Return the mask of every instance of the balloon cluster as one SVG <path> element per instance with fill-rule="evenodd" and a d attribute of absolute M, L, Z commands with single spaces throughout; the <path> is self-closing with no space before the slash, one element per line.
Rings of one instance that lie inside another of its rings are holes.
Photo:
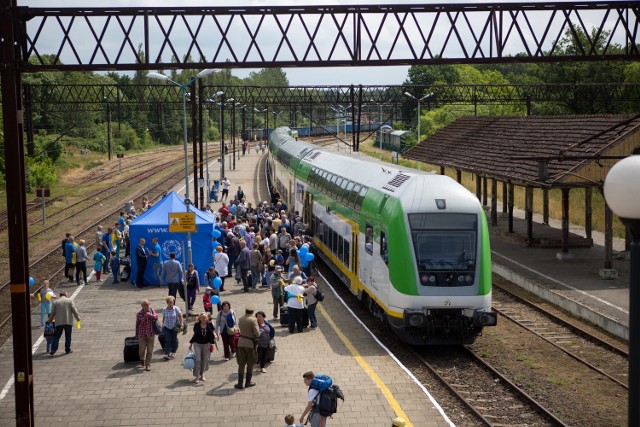
<path fill-rule="evenodd" d="M 308 245 L 304 244 L 298 251 L 298 258 L 299 256 L 301 266 L 304 268 L 308 267 L 308 263 L 314 260 L 314 254 L 310 253 L 309 254 L 309 249 Z"/>
<path fill-rule="evenodd" d="M 219 230 L 215 229 L 212 232 L 212 237 L 213 235 L 214 239 L 218 239 L 221 235 L 221 232 Z"/>
<path fill-rule="evenodd" d="M 220 301 L 220 297 L 216 295 L 213 295 L 210 300 L 212 304 L 217 305 Z"/>

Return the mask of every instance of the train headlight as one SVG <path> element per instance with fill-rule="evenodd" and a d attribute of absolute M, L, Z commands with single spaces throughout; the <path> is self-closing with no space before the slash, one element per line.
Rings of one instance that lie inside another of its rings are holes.
<path fill-rule="evenodd" d="M 458 279 L 458 281 L 461 285 L 464 281 L 465 280 L 464 275 L 459 275 L 457 281 Z"/>
<path fill-rule="evenodd" d="M 474 325 L 485 326 L 496 326 L 497 322 L 497 314 L 494 312 L 476 312 L 474 315 Z"/>
<path fill-rule="evenodd" d="M 466 274 L 468 275 L 465 275 L 464 279 L 467 284 L 471 284 L 473 281 L 473 276 L 470 274 Z"/>
<path fill-rule="evenodd" d="M 405 310 L 404 314 L 405 324 L 406 328 L 419 328 L 424 325 L 425 321 L 424 312 L 420 311 Z"/>
<path fill-rule="evenodd" d="M 435 274 L 431 274 L 429 277 L 429 283 L 432 284 L 436 284 L 437 282 L 437 278 Z"/>

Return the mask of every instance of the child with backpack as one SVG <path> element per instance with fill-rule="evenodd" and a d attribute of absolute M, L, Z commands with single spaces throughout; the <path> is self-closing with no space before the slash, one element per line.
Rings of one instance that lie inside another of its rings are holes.
<path fill-rule="evenodd" d="M 338 385 L 333 384 L 331 377 L 322 374 L 316 375 L 313 371 L 309 371 L 303 374 L 304 383 L 308 386 L 307 405 L 299 420 L 300 423 L 304 423 L 304 418 L 308 415 L 307 421 L 310 421 L 312 427 L 327 427 L 327 419 L 337 412 L 337 398 L 344 400 L 344 395 Z"/>
<path fill-rule="evenodd" d="M 55 322 L 51 322 L 47 321 L 44 325 L 44 330 L 43 334 L 46 340 L 46 353 L 49 354 L 52 350 L 52 345 L 55 333 Z"/>

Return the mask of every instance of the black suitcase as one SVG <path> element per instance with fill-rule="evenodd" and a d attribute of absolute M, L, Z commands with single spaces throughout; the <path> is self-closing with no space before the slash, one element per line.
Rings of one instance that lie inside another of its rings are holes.
<path fill-rule="evenodd" d="M 275 358 L 275 355 L 277 347 L 275 345 L 274 347 L 268 348 L 267 351 L 267 358 L 266 356 L 267 362 L 273 362 Z"/>
<path fill-rule="evenodd" d="M 281 307 L 280 310 L 280 325 L 283 326 L 288 326 L 289 324 L 289 319 L 288 308 L 286 307 Z"/>
<path fill-rule="evenodd" d="M 310 324 L 308 313 L 307 308 L 303 309 L 303 317 L 302 321 L 303 325 L 304 328 L 308 328 Z"/>
<path fill-rule="evenodd" d="M 125 343 L 123 352 L 124 356 L 124 362 L 127 363 L 136 362 L 140 362 L 139 353 L 139 343 L 137 337 L 125 337 Z"/>

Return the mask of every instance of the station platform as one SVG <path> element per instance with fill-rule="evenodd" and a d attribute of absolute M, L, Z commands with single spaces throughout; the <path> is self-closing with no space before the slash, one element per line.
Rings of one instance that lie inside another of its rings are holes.
<path fill-rule="evenodd" d="M 157 339 L 150 373 L 138 365 L 123 363 L 124 338 L 135 335 L 135 315 L 140 309 L 140 301 L 146 297 L 156 311 L 164 308 L 168 288 L 148 287 L 141 290 L 128 283 L 113 284 L 109 276 L 104 282 L 78 286 L 66 283 L 57 283 L 56 292 L 66 290 L 74 299 L 81 318 L 81 330 L 74 327 L 71 355 L 60 351 L 53 357 L 46 354 L 37 309 L 32 317 L 35 412 L 35 425 L 40 426 L 66 426 L 200 425 L 257 427 L 283 426 L 285 414 L 292 414 L 298 420 L 305 407 L 307 390 L 301 374 L 309 370 L 330 375 L 346 396 L 344 403 L 339 401 L 338 410 L 327 426 L 389 426 L 393 417 L 402 416 L 411 426 L 430 427 L 452 425 L 437 403 L 431 397 L 426 389 L 377 342 L 322 280 L 318 280 L 326 296 L 317 311 L 318 329 L 291 334 L 275 320 L 277 351 L 275 360 L 264 373 L 254 372 L 255 387 L 238 391 L 232 386 L 238 381 L 236 360 L 224 361 L 223 351 L 213 353 L 206 382 L 194 385 L 191 371 L 183 369 L 182 360 L 186 354 L 191 333 L 180 335 L 180 347 L 175 360 L 165 361 Z M 264 199 L 264 156 L 257 156 L 253 151 L 237 161 L 237 169 L 226 172 L 234 192 L 240 184 L 251 200 Z M 12 341 L 0 346 L 0 426 L 15 425 Z M 255 290 L 245 295 L 233 280 L 227 280 L 221 300 L 228 301 L 239 317 L 243 314 L 245 305 L 250 304 L 266 313 L 271 322 L 272 304 L 269 290 Z M 194 306 L 197 313 L 203 307 L 200 293 Z M 182 195 L 185 186 L 174 188 Z M 190 317 L 190 329 L 196 319 Z"/>

